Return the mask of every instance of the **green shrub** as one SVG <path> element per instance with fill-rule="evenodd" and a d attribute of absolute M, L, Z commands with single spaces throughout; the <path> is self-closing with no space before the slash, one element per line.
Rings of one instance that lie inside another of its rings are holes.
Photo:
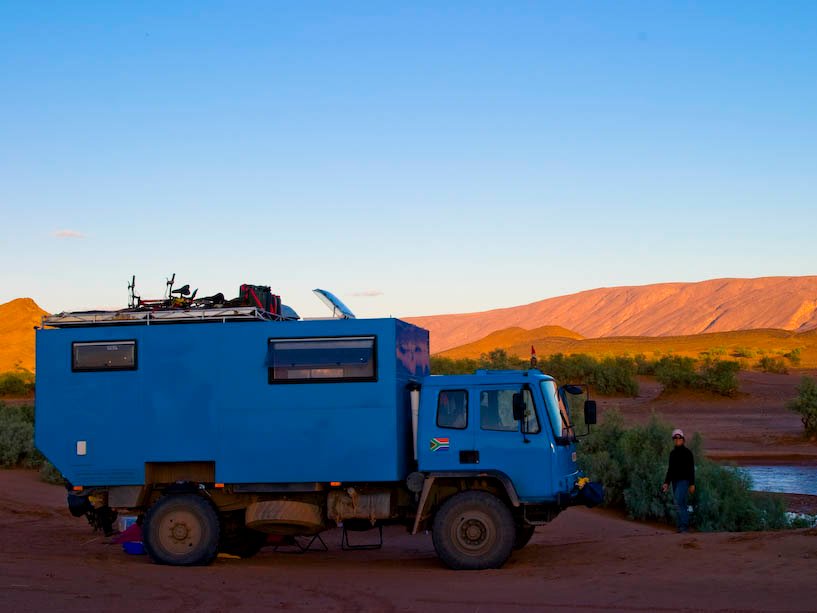
<path fill-rule="evenodd" d="M 758 362 L 758 368 L 764 372 L 776 374 L 786 374 L 789 372 L 783 359 L 769 356 L 763 356 Z"/>
<path fill-rule="evenodd" d="M 756 354 L 754 350 L 744 347 L 737 347 L 732 351 L 731 356 L 739 358 L 754 358 Z"/>
<path fill-rule="evenodd" d="M 479 363 L 479 367 L 488 369 L 499 370 L 518 369 L 520 370 L 529 368 L 530 364 L 530 360 L 524 360 L 518 357 L 508 355 L 506 350 L 498 348 L 480 356 Z"/>
<path fill-rule="evenodd" d="M 638 368 L 633 358 L 618 356 L 620 357 L 605 357 L 594 368 L 588 381 L 598 393 L 603 395 L 624 394 L 632 397 L 637 396 L 639 389 L 635 378 Z"/>
<path fill-rule="evenodd" d="M 65 480 L 62 474 L 48 461 L 44 459 L 42 466 L 40 467 L 39 474 L 40 479 L 48 483 L 57 484 L 63 484 Z"/>
<path fill-rule="evenodd" d="M 695 369 L 695 362 L 692 358 L 679 356 L 664 356 L 659 360 L 655 366 L 655 375 L 658 382 L 667 390 L 688 389 L 696 386 L 697 376 Z"/>
<path fill-rule="evenodd" d="M 430 361 L 430 370 L 432 374 L 450 375 L 453 374 L 473 374 L 476 369 L 479 368 L 479 364 L 476 360 L 468 358 L 462 359 L 455 359 L 439 356 L 431 356 Z"/>
<path fill-rule="evenodd" d="M 638 369 L 635 359 L 625 356 L 614 357 L 610 356 L 597 360 L 591 356 L 584 354 L 565 355 L 560 352 L 547 357 L 540 361 L 539 368 L 544 372 L 551 375 L 558 381 L 562 383 L 585 383 L 591 386 L 594 391 L 603 395 L 623 394 L 635 397 L 638 393 L 638 384 L 635 378 Z"/>
<path fill-rule="evenodd" d="M 42 457 L 34 446 L 34 412 L 32 406 L 10 406 L 0 403 L 0 466 L 7 467 L 19 466 L 34 467 L 39 466 L 42 462 Z"/>
<path fill-rule="evenodd" d="M 732 396 L 736 394 L 738 390 L 739 384 L 737 377 L 740 367 L 738 362 L 725 360 L 705 360 L 700 371 L 698 385 L 703 389 L 725 396 Z"/>
<path fill-rule="evenodd" d="M 790 352 L 785 353 L 783 357 L 787 358 L 794 367 L 799 366 L 801 362 L 801 348 L 793 348 Z"/>
<path fill-rule="evenodd" d="M 638 384 L 635 378 L 638 368 L 636 361 L 627 356 L 609 357 L 598 360 L 586 354 L 565 355 L 558 353 L 539 360 L 537 367 L 542 371 L 552 376 L 560 383 L 584 383 L 590 385 L 594 391 L 604 395 L 623 394 L 634 396 L 638 394 Z M 436 374 L 469 374 L 480 368 L 500 370 L 507 369 L 525 370 L 531 366 L 529 360 L 510 355 L 503 349 L 496 349 L 481 355 L 479 359 L 454 359 L 438 356 L 431 356 L 431 373 Z"/>
<path fill-rule="evenodd" d="M 671 432 L 673 427 L 653 415 L 645 425 L 625 428 L 621 414 L 610 410 L 579 446 L 579 464 L 591 479 L 601 481 L 605 487 L 605 504 L 624 508 L 632 518 L 673 521 L 675 512 L 671 495 L 662 493 L 661 488 L 666 472 L 669 453 L 672 447 Z M 696 493 L 689 499 L 695 508 L 692 520 L 694 526 L 703 531 L 725 530 L 732 531 L 775 529 L 786 527 L 785 506 L 780 496 L 751 493 L 751 481 L 744 473 L 715 464 L 703 457 L 701 436 L 694 435 L 688 443 L 696 458 Z"/>
<path fill-rule="evenodd" d="M 663 385 L 665 390 L 696 389 L 708 391 L 727 396 L 733 395 L 738 391 L 739 383 L 737 377 L 741 365 L 736 361 L 715 359 L 708 356 L 703 359 L 698 370 L 694 359 L 688 357 L 674 356 L 665 356 L 656 364 L 655 371 L 656 379 Z"/>
<path fill-rule="evenodd" d="M 12 372 L 7 372 L 0 374 L 0 397 L 23 397 L 31 395 L 34 391 L 34 374 L 24 369 L 19 369 Z"/>
<path fill-rule="evenodd" d="M 817 436 L 817 380 L 807 376 L 803 376 L 800 384 L 797 388 L 798 396 L 786 404 L 787 408 L 800 414 L 806 435 L 810 437 Z"/>
<path fill-rule="evenodd" d="M 651 376 L 655 375 L 656 360 L 648 360 L 644 354 L 640 353 L 635 356 L 634 359 L 636 366 L 636 371 L 638 375 L 642 375 Z"/>

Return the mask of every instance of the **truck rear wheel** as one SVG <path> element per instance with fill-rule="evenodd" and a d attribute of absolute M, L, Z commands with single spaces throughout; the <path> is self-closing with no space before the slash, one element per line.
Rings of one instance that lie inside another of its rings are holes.
<path fill-rule="evenodd" d="M 195 494 L 162 496 L 149 510 L 146 515 L 143 529 L 143 537 L 145 549 L 153 561 L 160 564 L 187 566 L 209 564 L 216 556 L 219 540 L 220 529 L 217 513 L 209 501 Z"/>
<path fill-rule="evenodd" d="M 511 554 L 516 534 L 516 529 L 510 510 L 501 500 L 486 492 L 470 491 L 457 494 L 445 502 L 435 516 L 432 535 L 434 546 L 439 557 L 448 567 L 458 570 L 477 570 L 501 567 Z"/>

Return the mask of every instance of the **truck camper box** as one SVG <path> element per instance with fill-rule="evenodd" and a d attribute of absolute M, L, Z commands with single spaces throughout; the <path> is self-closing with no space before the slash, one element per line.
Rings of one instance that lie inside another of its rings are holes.
<path fill-rule="evenodd" d="M 37 447 L 57 465 L 69 481 L 85 485 L 141 485 L 152 466 L 165 463 L 199 462 L 213 467 L 213 481 L 224 483 L 263 483 L 343 481 L 396 481 L 407 475 L 411 441 L 408 382 L 429 374 L 428 332 L 396 319 L 334 319 L 309 321 L 232 321 L 208 324 L 70 326 L 37 331 Z"/>

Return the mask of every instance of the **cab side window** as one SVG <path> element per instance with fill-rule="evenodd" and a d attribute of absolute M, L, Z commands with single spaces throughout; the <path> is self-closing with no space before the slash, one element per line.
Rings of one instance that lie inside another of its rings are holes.
<path fill-rule="evenodd" d="M 442 428 L 463 429 L 467 428 L 468 418 L 468 396 L 466 390 L 444 390 L 439 393 L 438 399 L 437 416 L 437 426 Z"/>
<path fill-rule="evenodd" d="M 513 419 L 513 396 L 520 391 L 518 387 L 514 389 L 484 390 L 480 394 L 480 428 L 485 430 L 519 432 L 519 423 Z M 523 396 L 526 405 L 525 416 L 526 432 L 531 434 L 538 433 L 540 430 L 531 392 L 524 389 Z"/>

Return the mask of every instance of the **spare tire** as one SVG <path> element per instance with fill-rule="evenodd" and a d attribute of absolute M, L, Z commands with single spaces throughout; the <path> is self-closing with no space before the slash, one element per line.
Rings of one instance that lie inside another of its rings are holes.
<path fill-rule="evenodd" d="M 283 500 L 256 502 L 247 507 L 245 514 L 245 524 L 247 528 L 271 534 L 286 535 L 309 535 L 318 533 L 324 529 L 324 522 L 320 507 L 316 505 L 297 501 Z"/>

